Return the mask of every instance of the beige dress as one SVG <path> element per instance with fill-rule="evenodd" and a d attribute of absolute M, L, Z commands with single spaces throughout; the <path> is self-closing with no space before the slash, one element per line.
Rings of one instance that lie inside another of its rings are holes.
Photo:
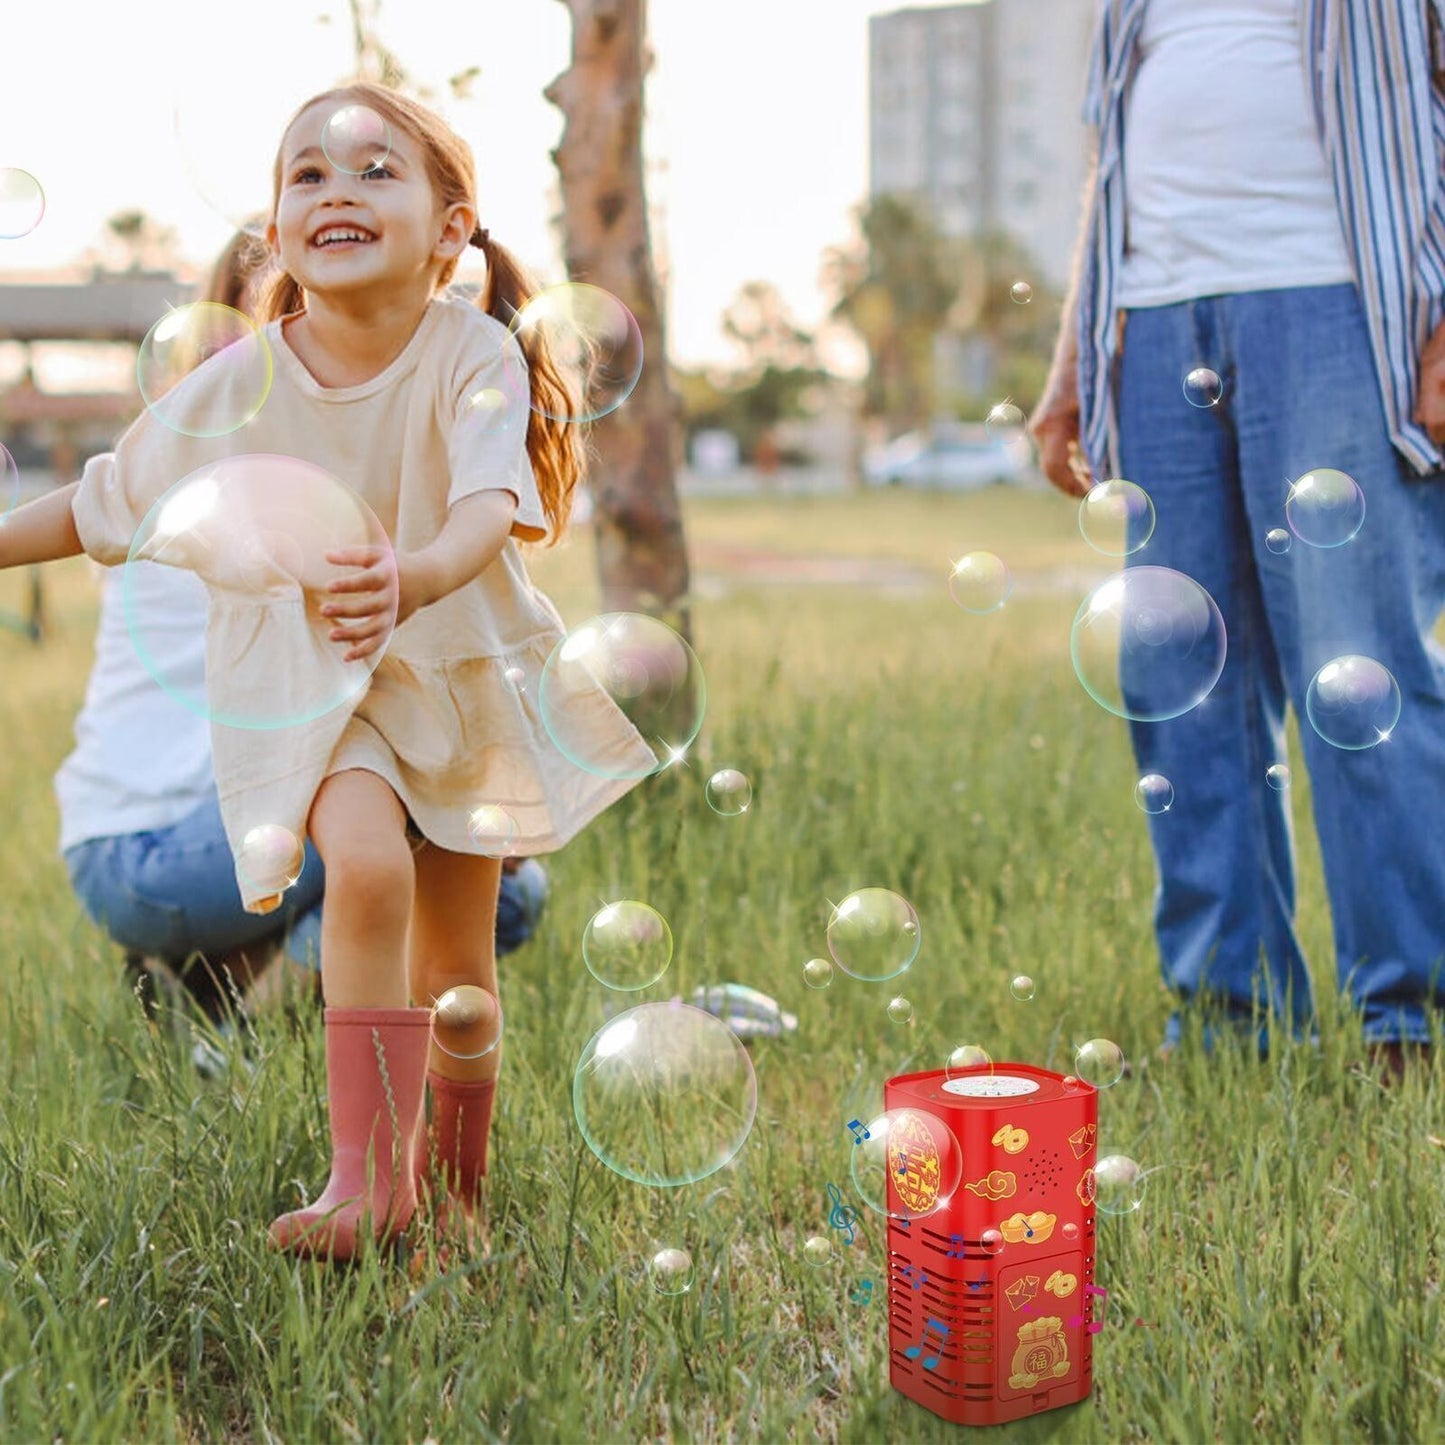
<path fill-rule="evenodd" d="M 108 453 L 87 463 L 73 506 L 84 551 L 104 565 L 124 564 L 144 521 L 136 555 L 194 569 L 208 585 L 207 698 L 221 811 L 234 857 L 254 828 L 278 824 L 302 839 L 316 791 L 327 775 L 362 768 L 387 780 L 426 839 L 460 854 L 495 852 L 495 842 L 474 839 L 469 822 L 476 808 L 501 807 L 515 823 L 514 850 L 523 856 L 556 850 L 653 768 L 654 753 L 600 684 L 569 685 L 562 731 L 544 726 L 538 692 L 543 666 L 566 630 L 554 606 L 527 577 L 516 541 L 545 537 L 546 523 L 526 449 L 525 364 L 505 327 L 467 301 L 435 298 L 402 353 L 379 375 L 354 387 L 324 388 L 315 381 L 272 321 L 260 336 L 206 360 L 161 405 L 193 431 L 217 430 L 249 408 L 261 364 L 272 380 L 259 411 L 239 429 L 217 436 L 185 435 L 147 411 Z M 478 490 L 506 489 L 519 499 L 511 536 L 483 573 L 395 629 L 381 662 L 344 663 L 319 608 L 325 582 L 347 570 L 323 563 L 318 552 L 364 539 L 364 513 L 345 490 L 317 480 L 320 467 L 362 498 L 398 550 L 417 551 L 439 535 L 451 504 Z M 187 477 L 211 494 L 215 506 L 186 508 L 186 526 L 158 524 L 152 505 Z M 254 913 L 274 908 L 276 883 L 237 866 L 243 904 Z M 302 500 L 289 516 L 274 501 L 289 488 Z M 565 736 L 577 765 L 552 737 Z"/>

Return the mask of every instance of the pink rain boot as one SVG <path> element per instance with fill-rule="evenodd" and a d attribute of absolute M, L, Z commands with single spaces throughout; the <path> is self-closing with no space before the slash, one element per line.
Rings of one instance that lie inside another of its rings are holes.
<path fill-rule="evenodd" d="M 496 1081 L 468 1082 L 452 1080 L 430 1069 L 427 1075 L 433 1100 L 430 1130 L 421 1130 L 415 1160 L 415 1174 L 418 1192 L 433 1188 L 437 1198 L 436 1216 L 439 1234 L 462 1233 L 473 1252 L 487 1252 L 488 1243 L 482 1208 L 481 1181 L 487 1172 L 487 1149 Z M 436 1158 L 435 1186 L 430 1166 L 429 1148 Z"/>
<path fill-rule="evenodd" d="M 374 1237 L 379 1243 L 405 1231 L 416 1208 L 416 1192 L 410 1164 L 419 1132 L 430 1034 L 429 1009 L 325 1009 L 329 1117 L 333 1152 L 332 1169 L 325 1191 L 313 1205 L 278 1217 L 270 1227 L 270 1243 L 279 1249 L 338 1260 L 352 1259 L 359 1250 L 358 1232 L 364 1214 L 370 1213 Z"/>

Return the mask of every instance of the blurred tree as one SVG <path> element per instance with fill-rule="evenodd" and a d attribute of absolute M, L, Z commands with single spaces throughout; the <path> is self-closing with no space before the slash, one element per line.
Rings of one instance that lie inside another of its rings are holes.
<path fill-rule="evenodd" d="M 824 278 L 835 299 L 832 315 L 852 327 L 868 350 L 869 364 L 864 389 L 864 416 L 884 419 L 896 431 L 926 425 L 939 406 L 935 368 L 936 338 L 946 330 L 949 314 L 958 298 L 962 279 L 959 245 L 942 236 L 922 209 L 907 199 L 884 194 L 865 203 L 857 210 L 860 240 L 848 246 L 829 248 L 824 257 Z"/>
<path fill-rule="evenodd" d="M 440 99 L 436 88 L 414 81 L 396 54 L 381 40 L 378 32 L 382 0 L 371 0 L 363 14 L 363 0 L 348 0 L 351 19 L 357 78 L 374 82 L 392 88 L 410 91 L 420 99 L 434 105 Z M 446 83 L 454 98 L 460 100 L 470 99 L 473 82 L 481 72 L 480 66 L 471 66 L 449 77 Z M 329 23 L 329 15 L 318 16 L 318 23 Z"/>
<path fill-rule="evenodd" d="M 673 464 L 674 400 L 670 392 L 661 306 L 648 222 L 642 150 L 644 77 L 653 60 L 645 42 L 646 0 L 563 0 L 572 18 L 571 64 L 543 93 L 566 117 L 562 137 L 553 155 L 561 183 L 563 248 L 568 277 L 606 289 L 628 307 L 640 326 L 646 364 L 627 403 L 600 421 L 592 434 L 597 558 L 604 610 L 648 611 L 689 636 L 689 571 Z"/>
<path fill-rule="evenodd" d="M 124 210 L 111 215 L 105 223 L 106 231 L 100 247 L 89 248 L 82 257 L 96 272 L 105 273 L 149 271 L 175 273 L 180 261 L 178 237 L 175 229 L 152 218 L 143 210 Z"/>

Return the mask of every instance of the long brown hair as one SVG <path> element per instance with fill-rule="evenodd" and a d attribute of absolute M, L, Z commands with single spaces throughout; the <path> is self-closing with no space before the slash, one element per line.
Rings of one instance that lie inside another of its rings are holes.
<path fill-rule="evenodd" d="M 512 330 L 528 364 L 531 398 L 526 445 L 549 528 L 547 546 L 561 539 L 584 464 L 584 451 L 576 422 L 557 419 L 577 416 L 576 402 L 539 329 L 523 327 Z M 421 149 L 436 202 L 441 210 L 461 201 L 476 209 L 475 165 L 470 147 L 440 116 L 406 94 L 369 82 L 357 81 L 320 93 L 300 105 L 287 124 L 286 132 L 304 111 L 321 101 L 367 106 L 416 142 Z M 483 232 L 477 234 L 487 263 L 486 281 L 477 298 L 478 307 L 507 327 L 540 286 L 511 252 Z M 259 295 L 256 316 L 263 323 L 304 309 L 304 291 L 279 264 Z M 283 150 L 278 146 L 274 167 L 271 218 L 274 222 L 281 190 Z M 447 261 L 438 272 L 434 289 L 445 288 L 455 271 L 460 257 Z"/>

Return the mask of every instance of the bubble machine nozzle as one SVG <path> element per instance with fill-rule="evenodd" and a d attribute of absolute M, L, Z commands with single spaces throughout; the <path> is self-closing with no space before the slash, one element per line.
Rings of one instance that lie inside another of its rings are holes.
<path fill-rule="evenodd" d="M 887 1275 L 891 1383 L 898 1391 L 949 1422 L 988 1426 L 1077 1403 L 1091 1393 L 1093 1336 L 1103 1325 L 1091 1322 L 1095 1259 L 1095 1175 L 1098 1092 L 1088 1083 L 1024 1063 L 1000 1063 L 961 1070 L 936 1070 L 893 1077 L 885 1085 L 888 1179 Z M 951 1196 L 939 1201 L 950 1172 L 939 1163 L 961 1155 L 962 1174 Z"/>

